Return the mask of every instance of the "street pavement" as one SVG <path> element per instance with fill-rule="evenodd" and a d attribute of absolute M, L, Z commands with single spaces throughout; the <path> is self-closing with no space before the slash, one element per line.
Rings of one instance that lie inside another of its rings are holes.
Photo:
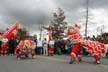
<path fill-rule="evenodd" d="M 69 56 L 70 55 L 58 55 L 50 56 L 38 55 L 37 54 L 36 59 L 27 58 L 27 59 L 24 58 L 20 60 L 17 60 L 15 56 L 0 56 L 0 72 L 108 72 L 108 59 L 104 58 L 101 59 L 101 64 L 98 65 L 93 63 L 94 60 L 93 57 L 85 57 L 81 58 L 84 60 L 82 62 L 78 62 L 77 59 L 73 64 L 69 64 L 70 59 Z"/>

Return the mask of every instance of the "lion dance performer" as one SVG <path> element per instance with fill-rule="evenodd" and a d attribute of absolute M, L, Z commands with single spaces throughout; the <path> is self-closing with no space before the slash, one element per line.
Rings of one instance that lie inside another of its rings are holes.
<path fill-rule="evenodd" d="M 54 40 L 52 38 L 49 42 L 49 47 L 48 52 L 48 56 L 53 56 L 54 52 Z"/>
<path fill-rule="evenodd" d="M 5 36 L 2 40 L 2 44 L 1 51 L 1 55 L 7 56 L 5 55 L 7 55 L 9 46 L 8 45 L 8 40 Z"/>
<path fill-rule="evenodd" d="M 50 25 L 48 29 L 47 29 L 49 33 L 49 37 L 48 44 L 48 56 L 53 56 L 54 54 L 54 40 L 52 35 L 53 27 Z"/>
<path fill-rule="evenodd" d="M 100 64 L 100 59 L 101 55 L 105 53 L 104 44 L 97 41 L 87 40 L 82 37 L 79 32 L 80 26 L 79 26 L 76 24 L 74 24 L 74 25 L 68 28 L 68 30 L 67 35 L 69 39 L 75 43 L 74 47 L 71 52 L 71 56 L 70 54 L 71 59 L 70 64 L 72 64 L 75 60 L 76 57 L 78 57 L 78 60 L 81 61 L 81 50 L 80 46 L 83 46 L 86 50 L 86 51 L 90 53 L 94 56 L 95 62 L 95 63 Z"/>
<path fill-rule="evenodd" d="M 30 39 L 32 38 L 28 38 L 25 40 L 21 40 L 15 51 L 15 53 L 17 56 L 18 60 L 20 60 L 22 55 L 25 55 L 25 57 L 28 57 L 30 53 L 33 59 L 35 58 L 35 46 L 36 46 L 33 40 Z"/>

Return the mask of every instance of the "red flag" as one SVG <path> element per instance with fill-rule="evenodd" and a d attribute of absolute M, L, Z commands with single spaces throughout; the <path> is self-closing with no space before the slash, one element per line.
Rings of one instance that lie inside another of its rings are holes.
<path fill-rule="evenodd" d="M 4 37 L 8 38 L 9 41 L 12 36 L 15 40 L 16 39 L 18 28 L 18 23 L 16 23 L 16 24 L 11 27 L 13 28 L 11 28 L 2 35 L 2 37 Z"/>

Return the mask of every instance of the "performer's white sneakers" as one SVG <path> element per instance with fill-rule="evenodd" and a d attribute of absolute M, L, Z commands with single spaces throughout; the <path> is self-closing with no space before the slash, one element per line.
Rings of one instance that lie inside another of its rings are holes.
<path fill-rule="evenodd" d="M 97 64 L 100 64 L 100 61 L 97 61 Z"/>
<path fill-rule="evenodd" d="M 16 59 L 21 60 L 21 58 L 19 57 Z"/>
<path fill-rule="evenodd" d="M 99 61 L 95 61 L 94 64 L 101 64 L 101 62 Z"/>

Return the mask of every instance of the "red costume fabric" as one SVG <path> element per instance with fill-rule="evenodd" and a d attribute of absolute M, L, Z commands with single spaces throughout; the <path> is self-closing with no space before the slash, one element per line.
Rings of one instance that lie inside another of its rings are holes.
<path fill-rule="evenodd" d="M 100 57 L 102 53 L 103 55 L 105 53 L 104 44 L 97 41 L 87 40 L 83 39 L 83 38 L 79 33 L 79 31 L 80 27 L 76 24 L 73 25 L 73 26 L 68 29 L 68 31 L 67 35 L 69 39 L 75 43 L 75 46 L 72 51 L 71 54 L 73 54 L 74 57 L 76 53 L 76 56 L 80 51 L 81 50 L 79 44 L 80 42 L 80 45 L 84 47 L 87 51 L 93 55 L 96 61 L 100 61 Z M 71 56 L 71 58 L 72 58 L 72 57 Z"/>
<path fill-rule="evenodd" d="M 4 37 L 8 38 L 9 41 L 12 36 L 15 40 L 17 36 L 18 26 L 20 24 L 17 23 L 14 25 L 8 30 L 4 33 L 3 32 L 2 37 Z"/>
<path fill-rule="evenodd" d="M 32 45 L 34 44 L 33 41 L 29 40 L 21 40 L 15 51 L 15 53 L 17 56 L 17 58 L 21 58 L 21 55 L 25 55 L 25 57 L 28 57 L 28 54 L 31 53 L 32 57 L 33 59 L 35 55 L 35 50 L 34 52 L 35 48 L 34 50 L 35 46 L 36 45 Z M 32 48 L 33 48 L 33 49 L 32 50 Z"/>
<path fill-rule="evenodd" d="M 15 55 L 16 53 L 17 57 L 20 57 L 21 52 L 23 51 L 24 41 L 25 40 L 21 40 L 19 44 L 15 50 Z"/>
<path fill-rule="evenodd" d="M 81 52 L 80 43 L 76 43 L 72 49 L 70 57 L 75 60 L 77 57 L 79 61 L 83 60 L 81 58 Z"/>
<path fill-rule="evenodd" d="M 8 44 L 7 43 L 3 43 L 2 47 L 1 52 L 2 55 L 6 55 L 8 52 Z"/>
<path fill-rule="evenodd" d="M 15 50 L 15 53 L 17 53 L 17 50 L 20 51 L 24 50 L 23 49 L 24 44 L 24 40 L 21 40 L 19 44 Z"/>
<path fill-rule="evenodd" d="M 54 48 L 50 48 L 48 51 L 48 55 L 53 55 L 54 53 Z"/>

